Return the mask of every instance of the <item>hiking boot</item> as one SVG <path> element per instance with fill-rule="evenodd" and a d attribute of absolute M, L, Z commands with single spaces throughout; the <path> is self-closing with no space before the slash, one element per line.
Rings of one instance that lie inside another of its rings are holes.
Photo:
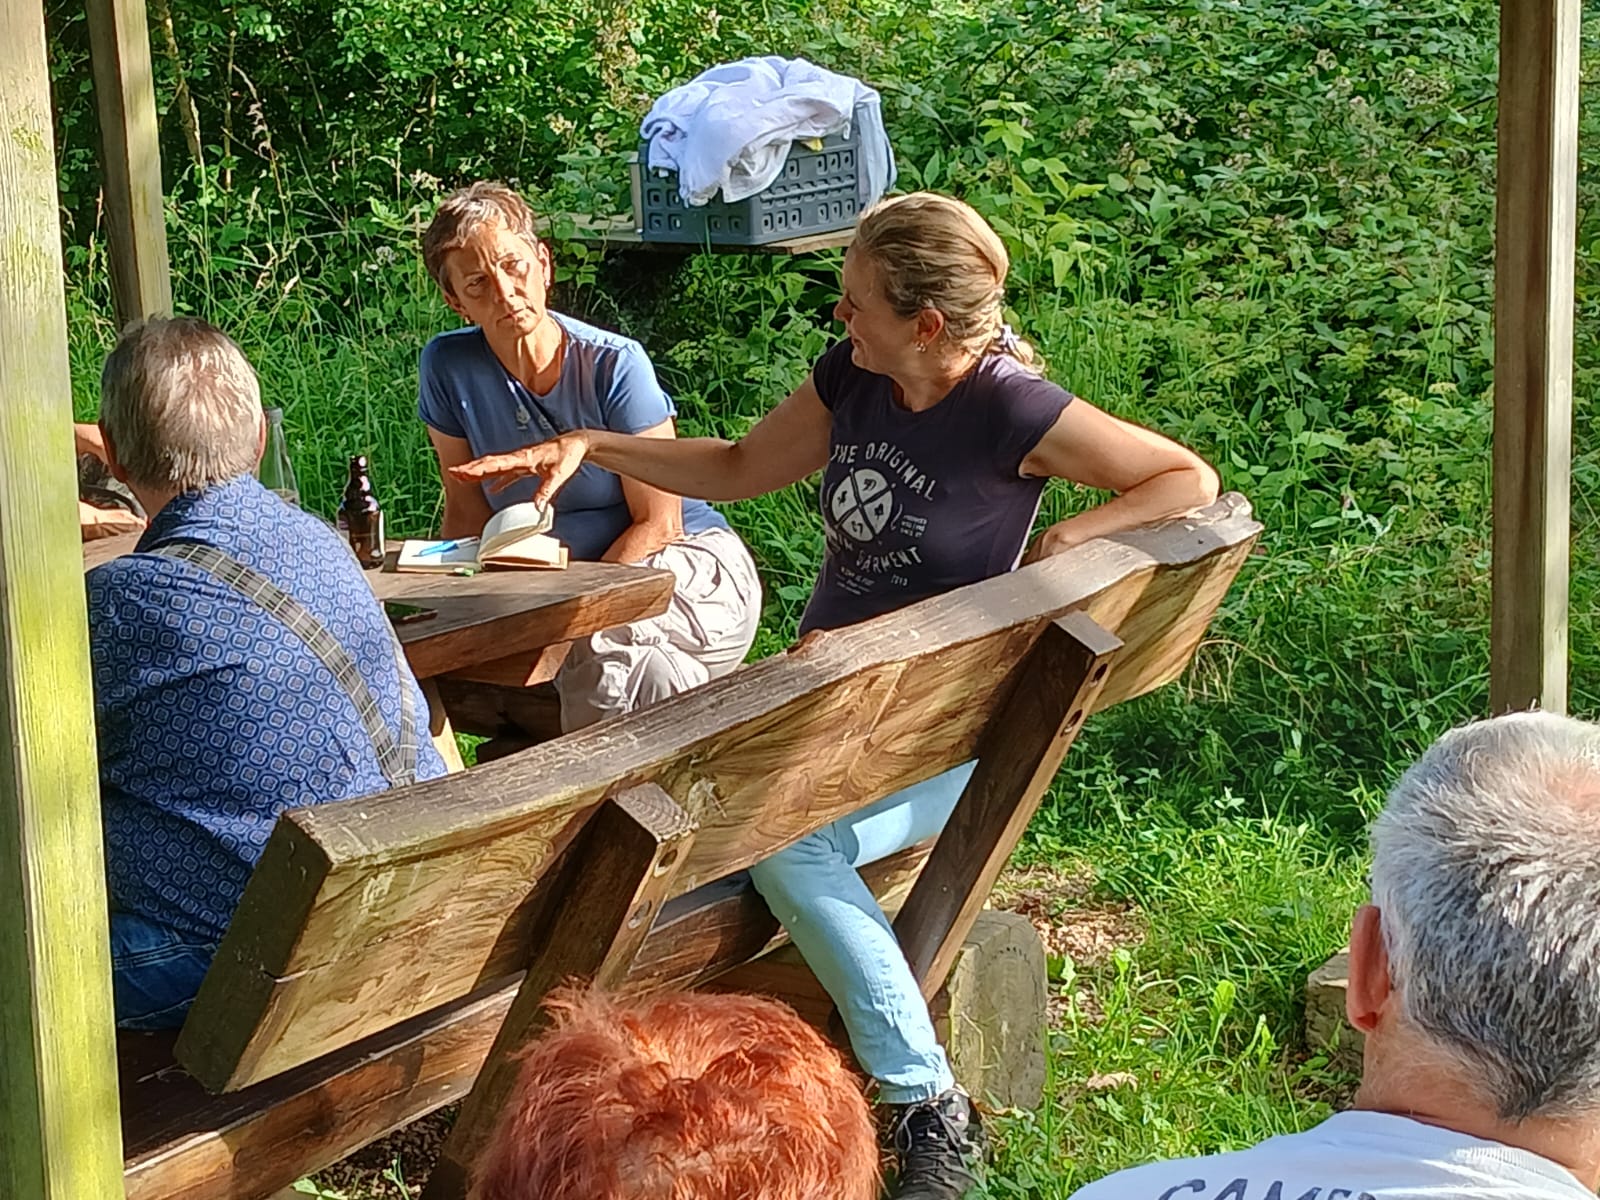
<path fill-rule="evenodd" d="M 933 1099 L 899 1106 L 888 1133 L 899 1163 L 896 1180 L 888 1195 L 890 1200 L 962 1200 L 978 1183 L 973 1167 L 982 1158 L 985 1141 L 979 1118 L 966 1093 L 959 1088 L 951 1088 Z"/>

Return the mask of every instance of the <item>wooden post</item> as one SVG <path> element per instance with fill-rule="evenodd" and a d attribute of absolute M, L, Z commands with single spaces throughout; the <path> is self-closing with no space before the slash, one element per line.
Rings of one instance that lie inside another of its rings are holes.
<path fill-rule="evenodd" d="M 10 0 L 0 7 L 0 1197 L 36 1200 L 109 1200 L 123 1196 L 106 910 L 82 570 L 77 528 L 62 260 L 41 0 Z"/>
<path fill-rule="evenodd" d="M 1535 706 L 1561 713 L 1566 707 L 1572 370 L 1580 0 L 1501 0 L 1496 236 L 1491 667 L 1491 711 L 1496 713 Z"/>
<path fill-rule="evenodd" d="M 119 328 L 135 319 L 172 310 L 172 296 L 164 220 L 162 176 L 145 0 L 85 0 L 100 128 L 106 215 L 115 312 Z"/>

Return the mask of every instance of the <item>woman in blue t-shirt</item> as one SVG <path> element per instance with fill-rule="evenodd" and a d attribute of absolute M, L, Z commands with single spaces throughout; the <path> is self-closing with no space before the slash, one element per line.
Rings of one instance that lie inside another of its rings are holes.
<path fill-rule="evenodd" d="M 439 458 L 445 493 L 442 537 L 475 537 L 495 510 L 531 497 L 532 481 L 501 487 L 460 480 L 449 469 L 481 457 L 536 447 L 573 430 L 604 430 L 656 440 L 672 440 L 675 410 L 640 343 L 549 310 L 546 300 L 554 269 L 548 248 L 537 236 L 533 214 L 520 196 L 500 183 L 477 183 L 445 198 L 423 238 L 424 263 L 452 309 L 470 326 L 434 336 L 420 356 L 418 409 Z M 677 587 L 664 615 L 595 634 L 572 648 L 556 682 L 566 731 L 631 710 L 725 674 L 745 659 L 759 623 L 761 595 L 758 573 L 748 551 L 721 515 L 702 499 L 687 499 L 591 464 L 577 470 L 554 503 L 554 532 L 577 560 L 641 563 L 673 572 Z"/>
<path fill-rule="evenodd" d="M 802 631 L 847 625 L 1012 569 L 1021 561 L 1046 481 L 1053 476 L 1117 493 L 1112 501 L 1046 528 L 1026 554 L 1036 559 L 1099 536 L 1202 506 L 1216 498 L 1217 475 L 1185 447 L 1078 400 L 1031 368 L 1032 352 L 1001 322 L 1008 256 L 998 236 L 973 209 L 951 198 L 918 193 L 884 202 L 862 216 L 843 267 L 843 295 L 834 310 L 848 337 L 824 354 L 805 381 L 741 440 L 690 439 L 667 443 L 586 431 L 454 468 L 464 482 L 541 476 L 536 495 L 550 497 L 575 473 L 596 464 L 668 491 L 734 500 L 774 491 L 820 470 L 827 552 L 801 623 Z M 921 1200 L 962 1196 L 973 1181 L 964 1159 L 976 1149 L 976 1118 L 951 1074 L 917 985 L 887 921 L 855 868 L 930 837 L 944 825 L 972 769 L 970 764 L 900 792 L 799 842 L 751 869 L 756 884 L 838 1006 L 859 1062 L 878 1080 L 880 1100 L 903 1107 L 892 1127 L 901 1165 L 896 1195 Z"/>

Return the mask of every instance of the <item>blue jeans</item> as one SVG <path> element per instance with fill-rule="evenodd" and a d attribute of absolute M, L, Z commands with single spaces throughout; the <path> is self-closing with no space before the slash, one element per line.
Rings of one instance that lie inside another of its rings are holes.
<path fill-rule="evenodd" d="M 752 881 L 839 1009 L 859 1064 L 879 1082 L 879 1099 L 890 1104 L 911 1103 L 937 1096 L 955 1083 L 945 1055 L 937 1041 L 927 1007 L 890 924 L 856 869 L 935 835 L 943 828 L 976 764 L 970 762 L 883 799 L 808 836 L 750 868 Z"/>
<path fill-rule="evenodd" d="M 115 1020 L 118 1028 L 142 1031 L 169 1029 L 181 1026 L 217 948 L 216 944 L 132 914 L 112 911 L 110 922 Z"/>

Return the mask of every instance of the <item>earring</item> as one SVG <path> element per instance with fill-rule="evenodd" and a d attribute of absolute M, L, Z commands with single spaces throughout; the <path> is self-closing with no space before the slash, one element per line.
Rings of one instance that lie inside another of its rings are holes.
<path fill-rule="evenodd" d="M 924 353 L 926 349 L 926 345 L 921 342 L 915 343 L 915 348 L 918 353 Z"/>

